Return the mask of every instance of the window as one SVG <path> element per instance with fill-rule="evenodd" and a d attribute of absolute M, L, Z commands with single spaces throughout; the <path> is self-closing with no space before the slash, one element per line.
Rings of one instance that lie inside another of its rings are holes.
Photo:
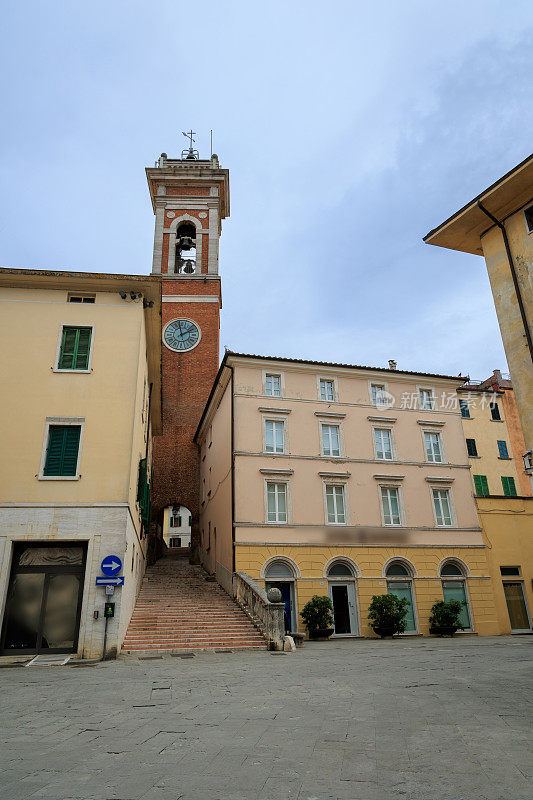
<path fill-rule="evenodd" d="M 265 374 L 265 395 L 278 397 L 281 396 L 281 376 L 278 374 Z"/>
<path fill-rule="evenodd" d="M 489 496 L 490 493 L 489 490 L 487 477 L 484 475 L 473 475 L 475 491 L 478 496 Z"/>
<path fill-rule="evenodd" d="M 50 425 L 48 431 L 48 438 L 43 475 L 47 477 L 70 477 L 77 476 L 77 471 L 81 425 Z"/>
<path fill-rule="evenodd" d="M 431 389 L 419 389 L 419 405 L 420 409 L 425 410 L 434 410 L 434 402 L 433 393 Z"/>
<path fill-rule="evenodd" d="M 285 449 L 284 444 L 284 422 L 280 420 L 267 420 L 265 422 L 265 451 L 272 453 L 283 453 Z"/>
<path fill-rule="evenodd" d="M 528 233 L 533 232 L 533 206 L 531 206 L 524 210 L 524 214 Z"/>
<path fill-rule="evenodd" d="M 340 485 L 326 485 L 326 497 L 327 519 L 328 524 L 345 524 L 346 520 L 344 494 L 344 486 Z"/>
<path fill-rule="evenodd" d="M 505 496 L 517 496 L 514 478 L 512 477 L 508 477 L 502 476 L 501 479 L 503 488 L 503 492 Z"/>
<path fill-rule="evenodd" d="M 471 438 L 466 438 L 467 451 L 469 456 L 473 457 L 477 457 L 478 455 L 476 443 L 475 439 Z"/>
<path fill-rule="evenodd" d="M 499 453 L 499 457 L 503 459 L 509 459 L 509 456 L 507 444 L 504 440 L 498 440 L 497 442 Z"/>
<path fill-rule="evenodd" d="M 69 293 L 68 295 L 67 302 L 72 303 L 90 303 L 95 304 L 95 294 Z"/>
<path fill-rule="evenodd" d="M 439 433 L 424 432 L 424 436 L 426 456 L 428 462 L 439 463 L 443 462 L 440 435 Z"/>
<path fill-rule="evenodd" d="M 387 429 L 374 429 L 374 438 L 376 458 L 382 460 L 392 460 L 393 458 L 391 435 L 391 431 Z"/>
<path fill-rule="evenodd" d="M 57 369 L 62 370 L 88 370 L 89 364 L 91 343 L 92 327 L 79 327 L 63 326 L 61 343 Z"/>
<path fill-rule="evenodd" d="M 380 407 L 385 404 L 385 400 L 384 396 L 385 390 L 385 386 L 380 384 L 371 384 L 372 405 Z"/>
<path fill-rule="evenodd" d="M 384 525 L 401 525 L 400 507 L 399 492 L 398 488 L 381 487 L 381 497 Z"/>
<path fill-rule="evenodd" d="M 322 454 L 325 456 L 340 456 L 340 433 L 338 425 L 321 424 L 322 442 Z"/>
<path fill-rule="evenodd" d="M 452 521 L 450 499 L 450 493 L 448 489 L 433 489 L 432 492 L 437 526 L 447 527 L 448 526 L 452 526 Z"/>
<path fill-rule="evenodd" d="M 491 402 L 490 405 L 491 414 L 492 420 L 498 421 L 502 420 L 501 419 L 499 408 L 497 403 L 495 402 Z"/>
<path fill-rule="evenodd" d="M 287 523 L 287 485 L 284 483 L 267 482 L 267 521 L 270 523 Z"/>
<path fill-rule="evenodd" d="M 501 576 L 506 577 L 520 577 L 521 573 L 520 571 L 520 567 L 512 566 L 501 566 L 500 569 Z"/>
<path fill-rule="evenodd" d="M 333 402 L 334 400 L 334 384 L 333 380 L 320 379 L 320 398 L 321 400 Z"/>
<path fill-rule="evenodd" d="M 462 418 L 466 418 L 466 419 L 470 418 L 470 412 L 469 408 L 468 401 L 463 399 L 459 399 L 459 402 L 461 414 Z"/>

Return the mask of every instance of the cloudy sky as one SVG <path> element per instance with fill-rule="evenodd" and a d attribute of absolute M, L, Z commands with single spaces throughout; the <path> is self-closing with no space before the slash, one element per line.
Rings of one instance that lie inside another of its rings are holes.
<path fill-rule="evenodd" d="M 232 218 L 225 220 L 220 252 L 223 281 L 222 346 L 248 352 L 377 365 L 395 357 L 400 368 L 466 374 L 482 379 L 495 368 L 507 369 L 483 259 L 424 245 L 421 237 L 532 151 L 533 14 L 530 0 L 449 0 L 445 5 L 412 0 L 375 3 L 298 0 L 260 4 L 248 0 L 129 2 L 21 2 L 5 6 L 0 61 L 2 80 L 0 263 L 7 266 L 148 274 L 150 270 L 154 222 L 143 171 L 163 151 L 175 157 L 185 145 L 180 131 L 194 127 L 201 156 L 209 156 L 209 130 L 214 129 L 214 149 L 230 172 Z"/>

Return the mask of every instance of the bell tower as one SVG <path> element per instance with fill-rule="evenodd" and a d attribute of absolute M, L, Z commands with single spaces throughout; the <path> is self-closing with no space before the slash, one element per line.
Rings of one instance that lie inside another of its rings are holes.
<path fill-rule="evenodd" d="M 153 168 L 145 169 L 155 218 L 155 228 L 152 273 L 162 276 L 162 396 L 163 434 L 154 439 L 152 490 L 152 519 L 162 522 L 164 508 L 185 507 L 192 517 L 191 545 L 192 553 L 199 543 L 199 454 L 193 438 L 219 366 L 219 318 L 222 301 L 219 271 L 219 241 L 222 220 L 229 215 L 229 171 L 220 168 L 218 157 L 213 154 L 210 159 L 201 159 L 194 148 L 191 130 L 189 148 L 181 153 L 181 159 L 171 159 L 163 152 Z"/>

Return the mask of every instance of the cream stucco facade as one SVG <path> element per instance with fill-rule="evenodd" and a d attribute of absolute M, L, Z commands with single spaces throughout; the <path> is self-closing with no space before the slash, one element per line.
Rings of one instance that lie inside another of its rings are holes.
<path fill-rule="evenodd" d="M 487 558 L 476 508 L 456 392 L 463 378 L 245 356 L 227 352 L 196 437 L 201 449 L 201 524 L 203 564 L 231 591 L 231 573 L 241 571 L 264 586 L 278 583 L 286 594 L 290 629 L 303 628 L 298 612 L 313 594 L 345 595 L 350 621 L 339 635 L 371 635 L 366 612 L 372 595 L 389 591 L 407 592 L 411 600 L 413 633 L 428 633 L 429 608 L 443 596 L 442 566 L 453 561 L 469 613 L 469 630 L 483 634 L 496 633 L 498 627 Z M 392 579 L 403 571 L 401 581 Z"/>
<path fill-rule="evenodd" d="M 42 598 L 41 622 L 47 618 L 52 577 L 66 565 L 65 558 L 74 558 L 66 572 L 77 569 L 76 578 L 81 583 L 79 617 L 74 650 L 81 657 L 96 658 L 102 655 L 104 587 L 94 585 L 103 557 L 117 555 L 123 560 L 124 585 L 109 598 L 115 603 L 115 616 L 109 620 L 108 653 L 117 653 L 125 633 L 145 568 L 147 540 L 138 499 L 139 463 L 146 458 L 149 481 L 152 435 L 161 431 L 160 329 L 161 301 L 160 278 L 4 269 L 0 271 L 0 339 L 2 343 L 2 404 L 4 457 L 1 468 L 0 513 L 0 615 L 4 620 L 2 644 L 5 652 L 28 639 Z M 27 605 L 26 632 L 6 641 L 6 625 L 17 613 L 14 595 L 14 558 L 21 574 L 27 575 L 30 565 L 51 568 L 44 578 L 36 576 L 32 590 L 43 582 L 44 594 Z M 67 475 L 49 467 L 53 428 L 59 432 L 71 426 L 79 432 L 76 466 Z M 82 368 L 66 368 L 62 357 L 65 329 L 90 331 L 90 351 Z M 61 647 L 48 632 L 49 643 L 41 647 Z"/>

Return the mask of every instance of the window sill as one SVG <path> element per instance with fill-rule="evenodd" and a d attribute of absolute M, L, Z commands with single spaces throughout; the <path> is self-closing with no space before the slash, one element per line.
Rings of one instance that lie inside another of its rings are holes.
<path fill-rule="evenodd" d="M 263 455 L 270 456 L 276 456 L 280 457 L 287 456 L 290 454 L 286 452 L 279 453 L 263 451 Z"/>
<path fill-rule="evenodd" d="M 508 461 L 512 460 L 512 457 L 506 456 L 508 457 L 504 457 L 498 456 L 498 460 L 503 460 Z"/>
<path fill-rule="evenodd" d="M 55 373 L 80 374 L 91 374 L 92 369 L 60 369 L 55 367 L 51 369 Z"/>
<path fill-rule="evenodd" d="M 471 458 L 479 459 L 482 458 L 478 455 L 470 455 L 469 453 L 468 457 Z"/>
<path fill-rule="evenodd" d="M 38 478 L 39 481 L 76 481 L 80 479 L 82 475 L 68 476 L 49 476 L 39 475 Z"/>
<path fill-rule="evenodd" d="M 501 420 L 492 419 L 489 421 L 493 422 L 502 423 L 505 421 L 503 420 Z"/>

